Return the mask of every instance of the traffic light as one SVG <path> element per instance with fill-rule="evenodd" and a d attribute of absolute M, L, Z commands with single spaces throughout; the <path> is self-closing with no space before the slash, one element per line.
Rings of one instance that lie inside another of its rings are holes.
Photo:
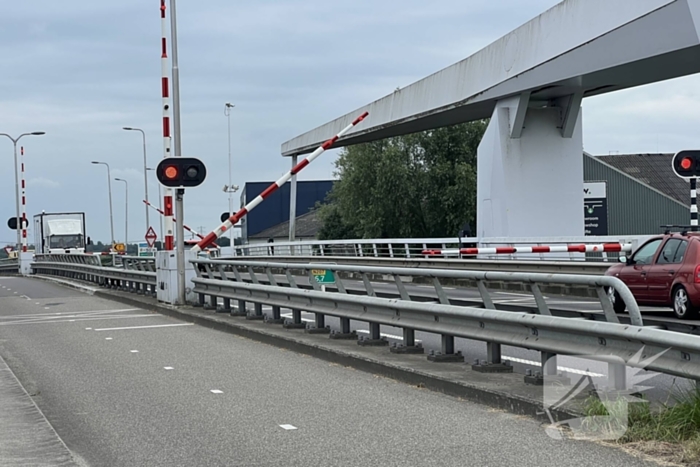
<path fill-rule="evenodd" d="M 18 228 L 18 222 L 16 217 L 11 217 L 10 219 L 9 217 L 7 224 L 9 229 L 13 230 L 17 230 Z M 24 224 L 24 228 L 28 227 L 28 220 L 23 220 L 20 224 Z"/>
<path fill-rule="evenodd" d="M 201 161 L 195 158 L 172 157 L 163 159 L 158 165 L 156 171 L 157 177 L 161 184 L 168 187 L 179 188 L 192 187 L 199 186 L 206 179 L 206 167 Z"/>
<path fill-rule="evenodd" d="M 694 150 L 689 151 L 681 151 L 674 156 L 672 163 L 673 170 L 679 177 L 688 178 L 700 177 L 700 151 Z"/>
<path fill-rule="evenodd" d="M 229 212 L 225 212 L 221 214 L 220 219 L 222 223 L 229 219 L 230 216 Z"/>

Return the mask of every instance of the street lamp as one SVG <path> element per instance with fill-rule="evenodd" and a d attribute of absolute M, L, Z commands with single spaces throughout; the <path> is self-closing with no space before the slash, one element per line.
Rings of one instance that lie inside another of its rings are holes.
<path fill-rule="evenodd" d="M 232 183 L 232 169 L 231 146 L 231 129 L 230 120 L 231 110 L 236 106 L 230 103 L 226 103 L 225 106 L 224 113 L 228 121 L 228 162 L 229 176 L 228 185 L 225 185 L 223 191 L 228 193 L 229 211 L 229 216 L 233 215 L 233 194 L 237 191 L 238 187 L 234 187 Z M 233 233 L 234 229 L 230 229 L 230 240 L 231 246 L 233 246 L 234 240 Z"/>
<path fill-rule="evenodd" d="M 17 223 L 17 241 L 16 250 L 21 252 L 21 236 L 20 232 L 23 227 L 22 220 L 20 216 L 20 197 L 19 190 L 18 169 L 17 146 L 18 141 L 25 136 L 38 136 L 46 134 L 42 131 L 38 131 L 36 132 L 24 133 L 15 138 L 5 133 L 0 133 L 0 136 L 6 136 L 13 142 L 14 148 L 14 160 L 15 182 L 16 213 Z"/>
<path fill-rule="evenodd" d="M 136 131 L 141 132 L 143 141 L 143 151 L 144 173 L 144 179 L 145 199 L 148 203 L 149 200 L 148 193 L 147 163 L 146 146 L 146 138 L 145 133 L 142 129 L 138 128 L 127 127 L 123 127 L 123 130 L 130 131 Z M 148 205 L 145 206 L 146 212 L 146 221 L 147 225 L 146 230 L 147 232 L 150 226 L 149 215 L 149 209 Z"/>
<path fill-rule="evenodd" d="M 125 179 L 115 178 L 115 181 L 120 181 L 125 183 L 125 247 L 127 254 L 128 252 L 128 183 Z"/>
<path fill-rule="evenodd" d="M 160 183 L 157 183 L 158 189 L 159 208 L 161 212 L 161 215 L 159 215 L 159 221 L 160 230 L 159 235 L 162 243 L 163 239 L 163 224 L 162 207 L 163 199 L 161 193 L 161 187 Z M 147 167 L 146 171 L 154 171 L 157 169 L 153 168 L 149 168 Z"/>
<path fill-rule="evenodd" d="M 111 179 L 110 168 L 108 164 L 104 162 L 92 161 L 92 164 L 103 165 L 107 167 L 108 188 L 109 194 L 110 221 L 111 233 L 111 243 L 113 247 L 115 243 L 114 238 L 113 212 L 112 203 Z"/>

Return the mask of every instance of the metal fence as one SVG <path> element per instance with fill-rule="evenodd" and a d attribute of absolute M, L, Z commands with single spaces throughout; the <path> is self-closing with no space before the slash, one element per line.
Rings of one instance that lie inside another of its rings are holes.
<path fill-rule="evenodd" d="M 19 261 L 16 259 L 2 259 L 0 262 L 0 275 L 6 275 L 15 274 L 19 273 Z"/>

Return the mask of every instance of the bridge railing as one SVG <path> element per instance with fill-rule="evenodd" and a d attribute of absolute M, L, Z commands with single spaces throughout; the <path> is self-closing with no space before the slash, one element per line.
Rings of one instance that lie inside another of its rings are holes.
<path fill-rule="evenodd" d="M 629 289 L 618 279 L 610 277 L 593 277 L 444 271 L 381 270 L 324 264 L 243 263 L 231 261 L 194 260 L 197 277 L 193 279 L 201 305 L 210 296 L 210 306 L 215 307 L 219 298 L 223 298 L 223 312 L 234 312 L 230 300 L 238 301 L 239 315 L 249 301 L 255 304 L 255 310 L 248 318 L 262 318 L 262 304 L 272 306 L 272 323 L 281 323 L 281 308 L 292 309 L 292 320 L 285 323 L 285 327 L 302 327 L 301 310 L 315 314 L 315 330 L 323 330 L 325 315 L 340 318 L 341 330 L 330 337 L 357 339 L 350 327 L 351 319 L 369 324 L 369 339 L 358 339 L 359 345 L 377 345 L 382 342 L 380 326 L 402 328 L 404 345 L 394 347 L 391 351 L 399 353 L 423 353 L 415 341 L 416 330 L 441 335 L 442 352 L 432 358 L 437 361 L 463 361 L 463 357 L 454 354 L 454 338 L 459 337 L 487 342 L 487 362 L 475 362 L 474 369 L 480 371 L 507 371 L 507 363 L 501 359 L 501 344 L 542 351 L 545 375 L 556 374 L 556 360 L 549 358 L 557 355 L 590 356 L 610 364 L 611 373 L 619 375 L 625 364 L 700 381 L 700 340 L 695 336 L 642 326 L 641 316 Z M 536 285 L 548 281 L 558 283 L 585 283 L 598 289 L 606 320 L 575 319 L 552 315 L 537 292 Z M 488 279 L 524 281 L 532 284 L 538 313 L 508 312 L 497 310 L 483 286 Z M 440 290 L 439 279 L 451 276 L 469 277 L 477 281 L 484 304 L 484 308 L 456 306 Z M 402 285 L 401 277 L 422 273 L 435 280 L 438 303 L 413 302 Z M 329 270 L 337 274 L 335 290 L 322 290 L 322 285 L 311 279 L 309 288 L 301 287 L 290 271 L 299 268 L 307 272 Z M 376 295 L 367 275 L 371 273 L 392 275 L 400 298 L 385 298 Z M 605 289 L 614 289 L 631 310 L 631 324 L 621 324 L 617 320 Z M 359 271 L 366 288 L 366 295 L 350 294 L 342 279 L 338 281 L 337 273 Z M 273 269 L 285 270 L 286 284 L 282 284 Z M 655 356 L 640 362 L 630 361 L 631 355 Z M 619 389 L 624 387 L 624 378 L 614 377 L 614 384 Z M 255 268 L 264 270 L 265 280 L 261 280 Z"/>
<path fill-rule="evenodd" d="M 610 243 L 631 244 L 634 250 L 650 236 L 583 236 L 577 237 L 494 238 L 482 239 L 473 237 L 465 238 L 452 237 L 446 238 L 377 239 L 328 240 L 324 241 L 315 240 L 292 242 L 251 243 L 234 247 L 235 256 L 294 256 L 353 257 L 412 258 L 426 258 L 430 256 L 423 253 L 427 250 L 449 250 L 469 246 L 488 247 L 513 246 L 556 246 L 570 244 L 603 244 Z M 540 260 L 555 259 L 612 262 L 619 257 L 619 253 L 588 253 L 584 254 L 572 252 L 564 254 L 538 253 L 534 254 L 479 255 L 478 259 L 519 259 Z"/>
<path fill-rule="evenodd" d="M 19 261 L 16 259 L 2 259 L 0 262 L 0 275 L 15 274 L 19 272 Z"/>
<path fill-rule="evenodd" d="M 156 272 L 127 269 L 101 265 L 101 257 L 92 255 L 76 255 L 60 254 L 58 255 L 36 255 L 32 264 L 32 269 L 35 274 L 46 274 L 95 284 L 101 286 L 142 294 L 156 295 Z"/>

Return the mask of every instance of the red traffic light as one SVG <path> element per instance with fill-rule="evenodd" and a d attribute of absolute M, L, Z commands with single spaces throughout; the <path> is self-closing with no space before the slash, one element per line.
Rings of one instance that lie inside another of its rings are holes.
<path fill-rule="evenodd" d="M 700 177 L 700 151 L 696 150 L 688 150 L 677 153 L 673 158 L 672 163 L 672 167 L 677 176 L 684 178 L 696 178 Z"/>
<path fill-rule="evenodd" d="M 682 159 L 680 164 L 681 168 L 685 170 L 689 170 L 692 166 L 692 159 L 687 157 L 686 157 Z"/>
<path fill-rule="evenodd" d="M 164 171 L 164 174 L 167 179 L 173 180 L 177 178 L 178 176 L 178 168 L 175 166 L 167 166 Z"/>

